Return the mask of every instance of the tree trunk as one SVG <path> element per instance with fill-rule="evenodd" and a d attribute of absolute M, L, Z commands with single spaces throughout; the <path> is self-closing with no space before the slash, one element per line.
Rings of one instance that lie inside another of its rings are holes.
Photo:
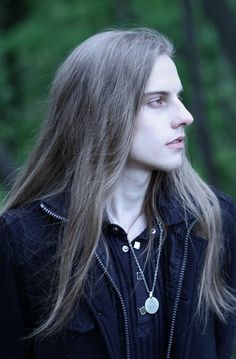
<path fill-rule="evenodd" d="M 208 17 L 213 23 L 215 26 L 217 31 L 223 47 L 232 65 L 233 70 L 235 70 L 236 58 L 236 43 L 235 39 L 236 29 L 236 16 L 232 12 L 229 6 L 225 0 L 204 0 L 202 1 L 205 12 Z"/>
<path fill-rule="evenodd" d="M 212 155 L 213 152 L 211 147 L 207 125 L 207 120 L 205 114 L 205 106 L 204 101 L 201 94 L 203 93 L 199 71 L 199 60 L 198 49 L 196 43 L 196 38 L 194 24 L 193 7 L 192 0 L 182 0 L 183 13 L 184 19 L 184 32 L 186 36 L 185 49 L 184 49 L 186 58 L 189 65 L 189 74 L 190 80 L 192 87 L 192 111 L 196 121 L 195 125 L 198 142 L 199 146 L 198 147 L 202 157 L 210 182 L 214 185 L 219 185 L 218 181 L 219 175 L 218 171 L 215 164 L 214 159 Z"/>
<path fill-rule="evenodd" d="M 113 0 L 114 7 L 115 13 L 115 17 L 117 22 L 122 24 L 127 23 L 131 21 L 137 20 L 138 17 L 131 5 L 130 1 L 128 0 Z"/>
<path fill-rule="evenodd" d="M 11 121 L 14 126 L 14 121 L 9 115 L 8 109 L 15 108 L 20 108 L 22 101 L 21 91 L 20 70 L 18 62 L 18 57 L 16 51 L 13 49 L 9 49 L 2 53 L 1 61 L 6 74 L 7 87 L 11 90 L 11 95 L 8 100 L 1 109 L 0 114 L 0 121 Z M 4 0 L 1 6 L 0 23 L 0 31 L 4 37 L 15 25 L 25 17 L 26 13 L 26 8 L 24 0 Z M 0 181 L 5 184 L 7 184 L 9 179 L 12 178 L 12 174 L 15 167 L 13 158 L 6 146 L 2 143 L 0 143 Z"/>
<path fill-rule="evenodd" d="M 0 182 L 6 187 L 8 187 L 11 182 L 13 178 L 13 174 L 15 169 L 15 165 L 12 160 L 12 158 L 6 148 L 1 142 L 0 145 Z"/>

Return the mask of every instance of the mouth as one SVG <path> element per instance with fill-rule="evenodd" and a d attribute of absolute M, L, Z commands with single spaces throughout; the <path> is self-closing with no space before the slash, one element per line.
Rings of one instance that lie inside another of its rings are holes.
<path fill-rule="evenodd" d="M 180 136 L 171 141 L 166 144 L 169 147 L 178 148 L 176 149 L 180 148 L 183 148 L 184 146 L 184 142 L 185 136 Z"/>

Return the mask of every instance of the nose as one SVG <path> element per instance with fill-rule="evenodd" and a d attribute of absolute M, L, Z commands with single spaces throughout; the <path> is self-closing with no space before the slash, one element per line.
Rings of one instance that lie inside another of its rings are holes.
<path fill-rule="evenodd" d="M 193 116 L 192 115 L 187 109 L 181 101 L 179 101 L 177 108 L 176 106 L 176 111 L 174 115 L 174 118 L 172 123 L 172 127 L 175 128 L 182 126 L 183 127 L 187 126 L 192 124 L 193 120 Z"/>

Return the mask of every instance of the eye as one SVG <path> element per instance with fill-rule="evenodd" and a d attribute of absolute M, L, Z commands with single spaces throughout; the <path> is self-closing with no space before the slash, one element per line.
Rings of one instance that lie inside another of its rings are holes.
<path fill-rule="evenodd" d="M 158 108 L 164 105 L 166 101 L 167 100 L 163 97 L 158 97 L 156 98 L 151 100 L 147 103 L 150 107 L 154 108 Z"/>

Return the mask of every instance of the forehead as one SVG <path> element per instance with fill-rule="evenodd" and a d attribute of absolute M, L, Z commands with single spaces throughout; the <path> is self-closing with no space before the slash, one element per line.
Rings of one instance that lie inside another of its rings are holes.
<path fill-rule="evenodd" d="M 160 55 L 154 63 L 152 70 L 146 85 L 145 92 L 159 92 L 163 91 L 170 92 L 178 92 L 182 89 L 182 85 L 175 65 L 173 61 L 169 56 L 165 55 Z"/>

